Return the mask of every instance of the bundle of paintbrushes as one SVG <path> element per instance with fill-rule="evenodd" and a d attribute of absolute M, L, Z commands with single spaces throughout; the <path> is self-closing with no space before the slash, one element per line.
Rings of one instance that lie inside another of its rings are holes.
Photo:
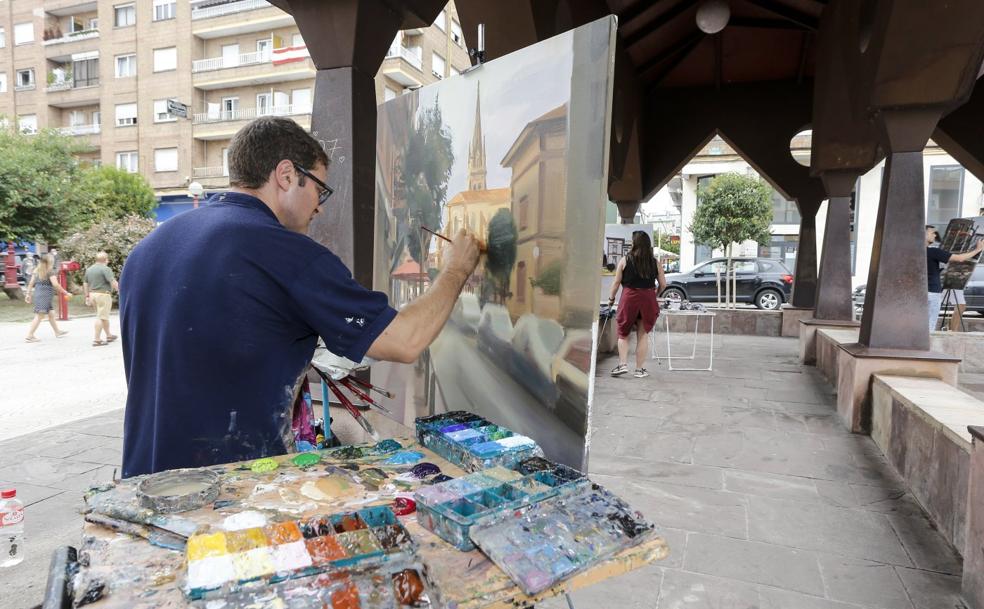
<path fill-rule="evenodd" d="M 495 425 L 480 416 L 464 411 L 455 411 L 416 419 L 416 433 L 418 440 L 425 446 L 466 471 L 473 472 L 496 466 L 509 468 L 526 459 L 543 454 L 539 446 L 531 439 L 500 426 Z"/>
<path fill-rule="evenodd" d="M 415 606 L 424 591 L 415 554 L 416 544 L 388 507 L 374 507 L 351 512 L 278 523 L 243 530 L 195 535 L 189 538 L 186 551 L 188 566 L 186 590 L 191 599 L 220 598 L 228 602 L 231 594 L 244 601 L 272 595 L 271 586 L 292 580 L 299 581 L 280 586 L 279 591 L 286 597 L 296 596 L 298 588 L 320 589 L 330 597 L 348 595 L 375 597 L 389 602 L 360 605 L 376 607 Z M 337 604 L 330 598 L 327 607 L 354 607 L 360 604 Z M 410 589 L 418 589 L 415 595 L 406 591 L 408 584 Z M 413 578 L 421 585 L 409 585 Z M 414 572 L 400 575 L 405 569 Z M 319 579 L 311 576 L 328 575 Z"/>
<path fill-rule="evenodd" d="M 392 393 L 353 376 L 346 377 L 338 380 L 334 379 L 316 366 L 311 367 L 318 374 L 335 397 L 357 422 L 374 440 L 379 441 L 379 436 L 371 424 L 362 414 L 349 395 L 342 391 L 343 387 L 364 404 L 385 414 L 392 415 L 391 411 L 378 403 L 370 395 L 371 391 L 392 399 Z"/>

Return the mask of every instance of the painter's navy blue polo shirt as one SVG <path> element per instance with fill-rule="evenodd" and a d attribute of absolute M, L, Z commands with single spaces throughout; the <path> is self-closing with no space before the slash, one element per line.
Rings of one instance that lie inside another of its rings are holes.
<path fill-rule="evenodd" d="M 332 352 L 358 362 L 396 314 L 384 294 L 362 288 L 335 254 L 309 237 L 286 229 L 260 199 L 240 193 L 223 193 L 211 197 L 205 206 L 174 217 L 155 229 L 129 256 L 120 278 L 121 332 L 128 391 L 124 428 L 123 477 L 165 470 L 216 464 L 285 453 L 290 448 L 293 393 L 296 382 L 311 359 L 319 334 Z"/>

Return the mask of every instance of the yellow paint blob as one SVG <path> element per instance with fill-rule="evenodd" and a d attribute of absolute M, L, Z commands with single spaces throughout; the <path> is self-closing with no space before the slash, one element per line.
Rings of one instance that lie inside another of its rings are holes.
<path fill-rule="evenodd" d="M 220 532 L 215 534 L 195 535 L 188 539 L 186 550 L 188 561 L 199 560 L 208 557 L 225 555 L 228 552 L 225 534 Z"/>

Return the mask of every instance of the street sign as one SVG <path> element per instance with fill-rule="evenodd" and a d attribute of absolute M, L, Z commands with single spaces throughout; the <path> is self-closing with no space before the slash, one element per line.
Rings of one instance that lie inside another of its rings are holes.
<path fill-rule="evenodd" d="M 185 104 L 173 99 L 167 99 L 167 112 L 177 117 L 188 118 L 188 106 Z"/>

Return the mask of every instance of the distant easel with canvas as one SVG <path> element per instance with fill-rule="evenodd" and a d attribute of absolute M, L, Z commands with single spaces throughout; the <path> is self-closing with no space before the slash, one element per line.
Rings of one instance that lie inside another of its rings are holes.
<path fill-rule="evenodd" d="M 959 218 L 953 219 L 949 222 L 940 247 L 944 250 L 953 253 L 960 253 L 972 250 L 977 242 L 984 237 L 984 216 L 973 218 Z M 955 299 L 955 290 L 964 290 L 978 263 L 980 255 L 964 261 L 950 261 L 942 271 L 941 280 L 944 296 L 941 304 L 944 323 L 953 308 L 958 304 Z M 962 314 L 959 323 L 959 331 L 965 331 Z M 953 330 L 951 319 L 948 330 Z"/>

